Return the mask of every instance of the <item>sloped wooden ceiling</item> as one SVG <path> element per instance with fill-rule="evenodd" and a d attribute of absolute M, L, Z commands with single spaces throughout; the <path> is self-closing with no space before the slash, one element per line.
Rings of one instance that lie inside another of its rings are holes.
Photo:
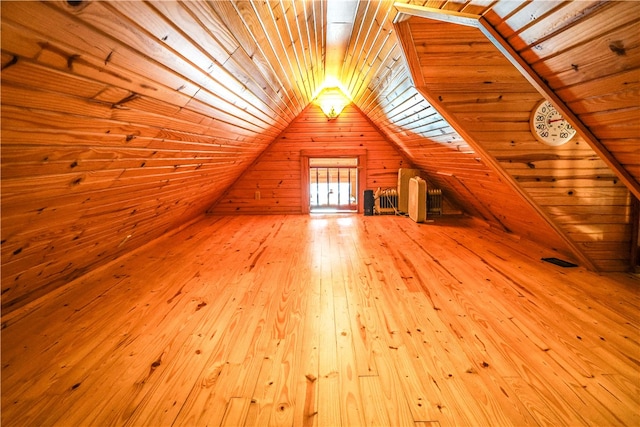
<path fill-rule="evenodd" d="M 337 0 L 255 1 L 80 1 L 0 1 L 2 33 L 1 58 L 2 72 L 2 309 L 10 311 L 200 216 L 211 207 L 273 141 L 302 112 L 327 80 L 340 82 L 358 108 L 450 197 L 471 213 L 497 226 L 525 236 L 541 222 L 534 208 L 520 199 L 504 179 L 452 128 L 414 86 L 392 23 L 398 13 L 392 1 Z M 591 65 L 579 63 L 577 73 L 565 65 L 571 59 L 555 52 L 556 44 L 542 44 L 549 62 L 531 64 L 542 74 L 554 63 L 576 82 L 558 86 L 558 95 L 575 94 L 576 102 L 570 104 L 624 168 L 637 179 L 640 169 L 638 165 L 637 123 L 632 120 L 638 92 L 637 67 L 609 76 L 598 76 Z M 604 25 L 595 12 L 619 7 L 589 2 L 568 21 L 548 19 L 551 11 L 567 6 L 562 2 L 536 2 L 539 14 L 525 1 L 411 1 L 409 3 L 463 13 L 486 16 L 524 56 L 539 50 L 530 40 L 546 41 L 550 34 L 564 35 L 568 44 L 575 36 L 570 29 Z M 638 43 L 610 41 L 618 65 L 637 59 Z M 535 235 L 548 237 L 551 246 L 566 252 L 556 230 L 547 224 Z M 630 6 L 618 19 L 637 30 L 637 10 Z M 327 33 L 345 35 L 337 45 L 327 45 Z M 609 103 L 620 104 L 620 110 L 611 115 Z M 337 3 L 347 3 L 342 14 L 335 12 Z M 601 86 L 620 88 L 603 94 Z"/>
<path fill-rule="evenodd" d="M 585 113 L 587 124 L 568 105 L 583 111 L 582 99 L 571 92 L 566 86 L 588 83 L 568 75 L 562 82 L 563 65 L 545 66 L 530 52 L 529 57 L 545 75 L 538 74 L 485 18 L 466 14 L 452 14 L 426 8 L 398 6 L 407 14 L 400 17 L 398 27 L 417 88 L 449 121 L 498 173 L 553 226 L 583 260 L 602 270 L 622 270 L 628 263 L 631 232 L 631 191 L 638 194 L 638 183 L 632 171 L 640 159 L 619 150 L 622 140 L 633 146 L 637 143 L 638 115 L 637 88 L 627 88 L 625 83 L 604 85 L 598 101 L 600 114 Z M 530 17 L 546 13 L 551 22 L 582 27 L 580 19 L 595 13 L 607 22 L 568 41 L 566 35 L 558 30 L 545 34 L 547 50 L 556 49 L 555 55 L 565 57 L 564 65 L 576 73 L 584 62 L 589 77 L 602 80 L 615 78 L 621 81 L 630 76 L 629 69 L 638 74 L 638 58 L 630 52 L 639 40 L 637 33 L 629 34 L 621 29 L 638 18 L 638 5 L 618 3 L 597 6 L 584 2 L 570 5 L 521 5 L 521 9 L 501 5 L 502 11 L 522 15 L 520 20 L 500 20 L 493 10 L 487 14 L 501 28 L 507 28 L 505 22 L 522 22 L 522 16 Z M 529 116 L 544 96 L 552 99 L 571 119 L 580 134 L 569 143 L 559 147 L 552 147 L 536 141 L 529 129 Z M 549 80 L 565 90 L 563 99 L 547 84 Z M 510 29 L 511 38 L 519 40 Z M 562 41 L 553 43 L 554 36 Z M 529 42 L 542 43 L 538 38 Z M 570 57 L 576 63 L 569 66 Z"/>
<path fill-rule="evenodd" d="M 341 81 L 358 105 L 366 106 L 368 112 L 383 111 L 386 100 L 379 96 L 391 79 L 409 82 L 391 23 L 396 13 L 391 1 L 357 1 L 346 19 L 328 15 L 329 1 L 210 1 L 104 2 L 88 1 L 0 2 L 2 34 L 2 307 L 5 313 L 69 282 L 90 269 L 96 268 L 202 215 L 310 102 L 327 78 L 326 68 L 339 70 L 333 81 Z M 340 27 L 347 38 L 328 56 L 343 63 L 327 63 L 326 33 Z M 405 112 L 423 109 L 416 105 Z"/>
<path fill-rule="evenodd" d="M 486 13 L 483 26 L 493 31 L 513 53 L 551 92 L 547 95 L 560 104 L 576 124 L 587 141 L 612 168 L 636 197 L 640 199 L 640 152 L 638 146 L 640 133 L 640 3 L 624 1 L 590 2 L 520 4 L 501 2 Z"/>

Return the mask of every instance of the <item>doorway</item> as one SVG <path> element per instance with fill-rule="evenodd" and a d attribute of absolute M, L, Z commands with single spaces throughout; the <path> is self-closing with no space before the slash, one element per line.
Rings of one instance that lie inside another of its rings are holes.
<path fill-rule="evenodd" d="M 358 212 L 358 157 L 339 157 L 335 158 L 321 157 L 317 158 L 309 158 L 309 209 L 311 213 L 330 212 Z"/>

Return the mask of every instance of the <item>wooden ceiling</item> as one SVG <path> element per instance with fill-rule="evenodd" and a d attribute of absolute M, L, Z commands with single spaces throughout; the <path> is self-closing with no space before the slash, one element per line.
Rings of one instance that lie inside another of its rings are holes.
<path fill-rule="evenodd" d="M 640 4 L 635 2 L 546 2 L 473 0 L 402 2 L 464 16 L 481 17 L 494 39 L 503 40 L 549 89 L 581 128 L 580 153 L 551 152 L 530 139 L 527 118 L 541 90 L 509 71 L 513 79 L 501 82 L 490 72 L 482 81 L 492 81 L 490 94 L 503 100 L 480 111 L 475 108 L 490 92 L 475 92 L 472 100 L 460 86 L 479 77 L 472 67 L 476 60 L 489 67 L 495 55 L 478 49 L 480 45 L 496 49 L 484 38 L 451 43 L 461 26 L 426 18 L 425 40 L 415 46 L 425 84 L 414 84 L 417 68 L 407 66 L 405 51 L 414 34 L 399 35 L 394 25 L 399 13 L 392 1 L 206 1 L 108 2 L 90 1 L 1 2 L 2 53 L 2 307 L 11 310 L 202 215 L 300 115 L 327 81 L 340 83 L 358 108 L 414 164 L 468 212 L 517 235 L 551 241 L 553 246 L 567 245 L 569 252 L 594 269 L 623 269 L 630 240 L 630 192 L 637 196 L 640 173 L 639 115 L 640 71 Z M 568 161 L 576 156 L 576 162 L 557 171 L 550 161 Z M 513 94 L 512 81 L 530 85 L 522 93 Z M 583 202 L 566 201 L 571 189 Z M 580 175 L 569 172 L 579 163 Z M 445 88 L 446 98 L 436 103 Z"/>
<path fill-rule="evenodd" d="M 630 231 L 631 192 L 639 196 L 638 181 L 634 171 L 640 159 L 636 152 L 626 150 L 637 148 L 638 124 L 637 81 L 603 82 L 622 76 L 630 77 L 632 68 L 638 76 L 638 61 L 632 52 L 638 41 L 636 33 L 628 33 L 627 26 L 637 20 L 637 7 L 630 3 L 573 4 L 569 5 L 538 4 L 519 9 L 510 3 L 497 5 L 483 16 L 399 5 L 402 14 L 398 28 L 417 89 L 453 126 L 478 155 L 495 171 L 563 238 L 583 264 L 605 270 L 622 268 L 627 263 Z M 554 148 L 537 142 L 530 131 L 529 118 L 536 105 L 545 98 L 554 103 L 579 131 L 579 135 L 566 145 Z M 591 86 L 602 84 L 602 94 L 592 94 L 594 99 L 585 100 L 579 93 L 582 86 Z M 584 14 L 594 14 L 607 23 L 585 31 Z M 568 27 L 578 34 L 570 38 L 561 30 Z M 539 23 L 531 23 L 531 16 L 546 15 Z M 585 108 L 588 103 L 599 105 L 597 110 Z M 520 22 L 523 28 L 511 29 L 515 22 Z M 531 36 L 538 25 L 538 38 Z M 548 29 L 549 22 L 553 22 L 554 32 Z M 521 40 L 528 33 L 527 45 Z"/>

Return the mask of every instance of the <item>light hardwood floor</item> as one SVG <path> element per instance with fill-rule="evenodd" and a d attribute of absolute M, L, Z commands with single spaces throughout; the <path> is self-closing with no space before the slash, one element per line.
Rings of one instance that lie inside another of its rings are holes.
<path fill-rule="evenodd" d="M 143 425 L 351 426 L 570 425 L 640 425 L 639 280 L 628 274 L 599 275 L 580 268 L 562 268 L 539 260 L 554 253 L 483 227 L 481 223 L 463 218 L 444 218 L 422 225 L 400 217 L 368 217 L 357 215 L 301 216 L 211 216 L 82 278 L 30 306 L 2 317 L 2 426 Z"/>

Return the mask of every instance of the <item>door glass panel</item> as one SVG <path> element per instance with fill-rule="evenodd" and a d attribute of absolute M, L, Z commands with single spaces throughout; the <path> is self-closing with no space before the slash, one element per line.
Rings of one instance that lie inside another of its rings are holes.
<path fill-rule="evenodd" d="M 357 211 L 357 207 L 358 203 L 357 198 L 358 191 L 357 186 L 357 158 L 310 158 L 309 161 L 310 166 L 309 170 L 310 194 L 310 212 Z"/>
<path fill-rule="evenodd" d="M 315 167 L 322 166 L 326 167 L 328 166 L 341 167 L 345 166 L 350 167 L 358 167 L 358 158 L 309 158 L 309 166 Z"/>

